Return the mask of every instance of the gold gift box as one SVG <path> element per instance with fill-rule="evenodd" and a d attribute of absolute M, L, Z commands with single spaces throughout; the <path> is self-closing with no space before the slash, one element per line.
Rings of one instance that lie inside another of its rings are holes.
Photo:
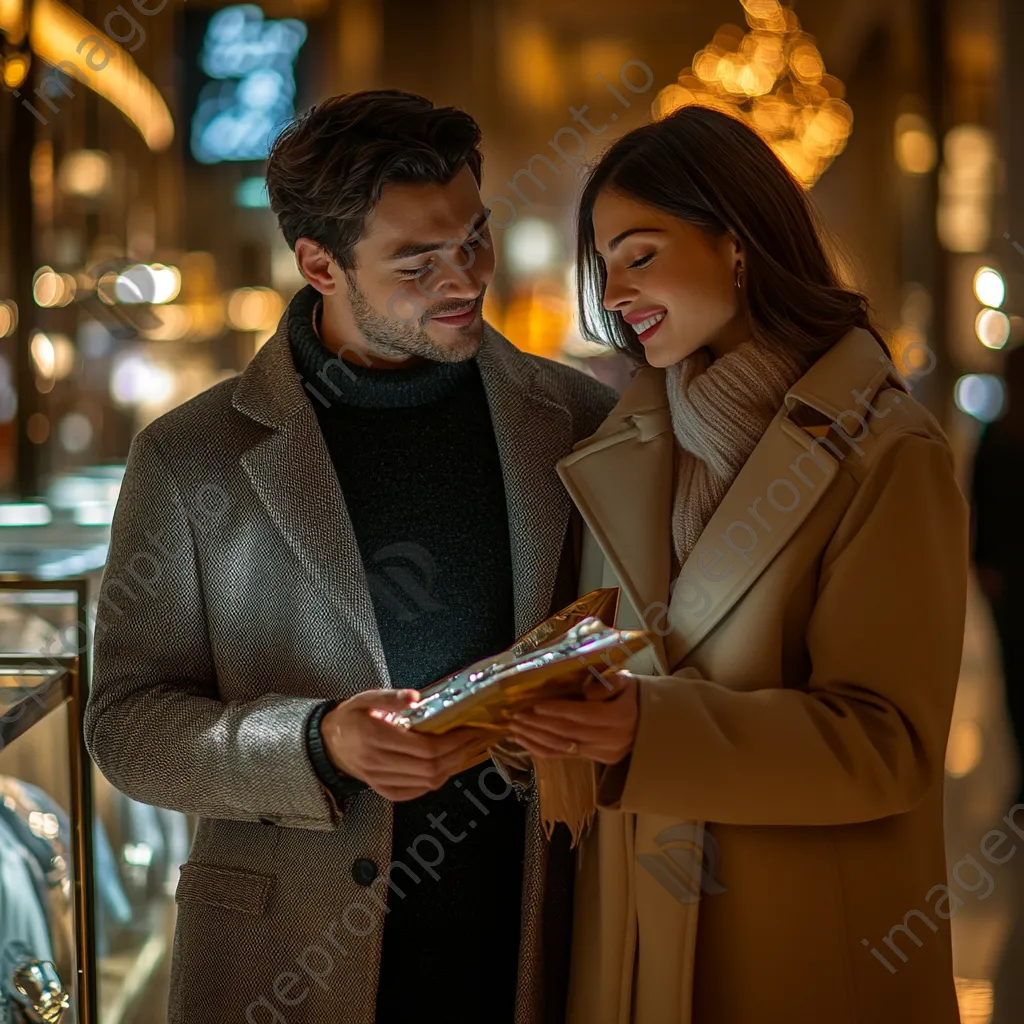
<path fill-rule="evenodd" d="M 550 698 L 581 698 L 584 684 L 604 671 L 621 667 L 632 655 L 652 642 L 649 632 L 613 628 L 619 597 L 619 588 L 604 588 L 587 594 L 533 628 L 503 653 L 480 660 L 422 690 L 420 700 L 405 710 L 385 716 L 392 724 L 419 732 L 439 735 L 461 726 L 481 730 L 480 745 L 464 768 L 480 762 L 508 732 L 511 715 Z"/>

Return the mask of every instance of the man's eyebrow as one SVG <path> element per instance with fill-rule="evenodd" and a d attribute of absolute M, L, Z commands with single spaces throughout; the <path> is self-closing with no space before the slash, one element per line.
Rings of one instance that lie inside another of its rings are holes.
<path fill-rule="evenodd" d="M 440 242 L 406 243 L 399 246 L 387 257 L 387 261 L 397 261 L 414 257 L 445 248 L 453 240 L 447 239 Z M 487 209 L 481 213 L 474 215 L 469 225 L 469 233 L 466 240 L 462 244 L 476 236 L 481 226 L 483 226 L 490 217 L 491 211 Z"/>

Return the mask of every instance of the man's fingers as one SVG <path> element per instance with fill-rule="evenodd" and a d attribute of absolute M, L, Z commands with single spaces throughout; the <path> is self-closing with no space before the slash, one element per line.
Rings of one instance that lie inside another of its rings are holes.
<path fill-rule="evenodd" d="M 439 750 L 444 754 L 467 750 L 480 745 L 486 739 L 482 730 L 462 727 L 444 734 L 437 738 Z"/>
<path fill-rule="evenodd" d="M 414 689 L 402 689 L 396 690 L 376 689 L 362 692 L 348 699 L 345 703 L 351 707 L 379 708 L 383 710 L 393 710 L 406 707 L 419 700 L 419 692 Z"/>
<path fill-rule="evenodd" d="M 392 802 L 402 802 L 414 799 L 424 795 L 431 790 L 421 785 L 416 787 L 392 786 L 388 786 L 374 787 L 377 792 L 386 799 Z"/>
<path fill-rule="evenodd" d="M 439 745 L 436 737 L 413 736 L 404 738 L 420 741 L 407 746 L 391 736 L 378 734 L 374 738 L 380 742 L 371 742 L 360 759 L 365 772 L 377 778 L 384 774 L 390 773 L 421 781 L 432 789 L 440 786 L 452 775 L 463 768 L 475 749 L 476 737 L 461 738 L 457 744 Z M 390 725 L 382 727 L 395 732 L 401 732 Z"/>
<path fill-rule="evenodd" d="M 382 722 L 375 723 L 370 735 L 372 745 L 380 749 L 400 753 L 430 761 L 466 752 L 483 740 L 478 730 L 458 729 L 440 736 L 423 734 Z"/>
<path fill-rule="evenodd" d="M 420 770 L 409 770 L 403 765 L 388 764 L 384 766 L 373 766 L 369 772 L 370 777 L 369 784 L 374 788 L 381 786 L 392 788 L 418 788 L 426 793 L 431 787 L 432 780 Z"/>
<path fill-rule="evenodd" d="M 437 752 L 433 742 L 436 738 L 414 732 L 406 728 L 379 721 L 372 721 L 367 734 L 368 743 L 373 749 L 406 756 L 424 761 L 430 761 L 435 758 Z"/>

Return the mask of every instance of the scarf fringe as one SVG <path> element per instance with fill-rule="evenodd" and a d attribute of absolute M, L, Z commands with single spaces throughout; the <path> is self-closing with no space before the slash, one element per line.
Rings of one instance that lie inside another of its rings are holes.
<path fill-rule="evenodd" d="M 550 758 L 534 757 L 534 767 L 537 784 L 540 816 L 546 836 L 550 840 L 556 824 L 560 821 L 566 824 L 571 834 L 571 847 L 575 847 L 591 823 L 596 813 L 596 771 L 592 761 L 575 758 Z"/>

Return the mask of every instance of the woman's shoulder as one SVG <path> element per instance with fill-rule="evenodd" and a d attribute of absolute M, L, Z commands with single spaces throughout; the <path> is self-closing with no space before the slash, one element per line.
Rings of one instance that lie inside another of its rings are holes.
<path fill-rule="evenodd" d="M 946 464 L 953 471 L 953 453 L 948 439 L 937 419 L 911 392 L 895 386 L 886 386 L 879 390 L 869 404 L 851 411 L 841 418 L 841 437 L 846 443 L 847 453 L 840 467 L 861 483 L 886 465 L 890 465 L 895 461 L 904 462 L 940 451 L 939 464 Z"/>
<path fill-rule="evenodd" d="M 841 470 L 862 480 L 895 448 L 915 448 L 935 446 L 952 455 L 948 440 L 937 419 L 913 394 L 925 373 L 908 376 L 901 375 L 870 332 L 859 328 L 851 331 L 838 343 L 824 353 L 787 393 L 786 402 L 790 418 L 800 423 L 800 413 L 817 411 L 831 427 L 827 436 L 841 449 Z"/>

